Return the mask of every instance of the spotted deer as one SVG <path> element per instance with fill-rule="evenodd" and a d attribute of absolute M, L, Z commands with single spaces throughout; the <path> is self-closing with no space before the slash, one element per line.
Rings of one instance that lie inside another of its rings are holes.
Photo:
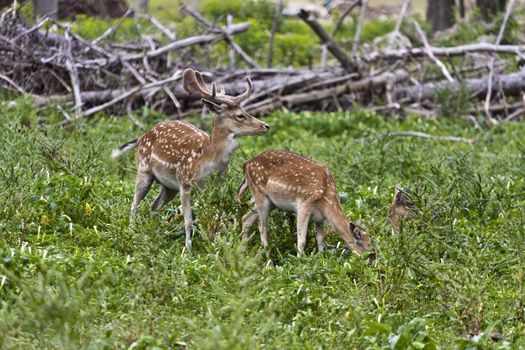
<path fill-rule="evenodd" d="M 274 207 L 297 212 L 297 243 L 298 255 L 304 254 L 308 226 L 310 218 L 316 222 L 317 240 L 318 251 L 322 252 L 324 247 L 324 231 L 323 222 L 327 219 L 353 251 L 359 254 L 366 250 L 371 241 L 370 237 L 366 232 L 347 220 L 343 212 L 337 193 L 333 176 L 327 167 L 310 159 L 288 151 L 267 151 L 244 164 L 244 180 L 239 188 L 237 196 L 239 200 L 248 187 L 255 202 L 255 209 L 249 211 L 243 218 L 243 240 L 247 239 L 253 225 L 259 219 L 259 228 L 262 244 L 265 249 L 268 245 L 267 221 L 271 211 Z"/>
<path fill-rule="evenodd" d="M 403 188 L 399 183 L 395 188 L 394 196 L 393 201 L 389 209 L 388 221 L 394 228 L 399 229 L 400 227 L 400 220 L 413 218 L 420 211 L 418 207 L 414 205 L 410 196 Z"/>
<path fill-rule="evenodd" d="M 205 177 L 217 171 L 226 177 L 228 164 L 237 144 L 236 136 L 263 134 L 268 131 L 269 125 L 252 116 L 240 106 L 242 101 L 249 97 L 253 90 L 251 81 L 247 77 L 248 89 L 239 96 L 226 95 L 221 85 L 221 93 L 217 93 L 215 83 L 211 83 L 211 88 L 206 85 L 200 72 L 187 68 L 183 73 L 183 86 L 188 93 L 200 96 L 203 103 L 208 109 L 216 114 L 211 135 L 186 122 L 176 120 L 159 123 L 142 136 L 123 145 L 111 154 L 114 158 L 137 146 L 138 148 L 136 155 L 137 172 L 134 199 L 131 208 L 131 222 L 139 204 L 149 191 L 153 182 L 158 182 L 160 186 L 160 193 L 151 205 L 152 212 L 158 210 L 169 202 L 180 192 L 185 231 L 185 245 L 188 251 L 191 251 L 192 217 L 190 199 L 191 186 L 195 183 L 202 184 Z"/>

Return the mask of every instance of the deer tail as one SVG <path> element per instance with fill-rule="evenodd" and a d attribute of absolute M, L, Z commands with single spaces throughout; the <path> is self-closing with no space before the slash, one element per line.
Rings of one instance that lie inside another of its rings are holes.
<path fill-rule="evenodd" d="M 136 138 L 122 145 L 118 148 L 112 151 L 111 156 L 114 159 L 119 157 L 130 150 L 134 148 L 138 145 L 140 138 Z"/>

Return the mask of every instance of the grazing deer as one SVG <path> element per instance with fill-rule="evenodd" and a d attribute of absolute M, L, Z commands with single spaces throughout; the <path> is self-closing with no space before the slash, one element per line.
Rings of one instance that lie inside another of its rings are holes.
<path fill-rule="evenodd" d="M 200 73 L 191 69 L 186 69 L 183 74 L 183 86 L 187 92 L 201 97 L 204 105 L 217 114 L 211 135 L 186 122 L 176 120 L 159 123 L 141 137 L 129 142 L 113 152 L 114 158 L 137 146 L 138 150 L 136 156 L 137 171 L 135 193 L 131 209 L 131 221 L 139 203 L 147 195 L 154 180 L 160 184 L 160 193 L 151 206 L 152 211 L 158 210 L 173 199 L 177 192 L 180 192 L 185 230 L 185 247 L 191 251 L 192 217 L 190 201 L 190 191 L 193 183 L 202 184 L 204 178 L 216 170 L 226 177 L 228 164 L 237 144 L 236 136 L 263 134 L 268 131 L 269 125 L 248 114 L 240 105 L 252 92 L 252 83 L 247 77 L 248 89 L 239 96 L 226 95 L 221 85 L 221 92 L 217 93 L 215 83 L 210 88 L 206 86 Z"/>
<path fill-rule="evenodd" d="M 287 210 L 291 210 L 297 212 L 297 241 L 298 255 L 303 255 L 308 225 L 310 217 L 316 222 L 317 240 L 318 251 L 322 252 L 324 247 L 324 232 L 323 221 L 328 220 L 353 251 L 360 254 L 367 248 L 371 240 L 368 234 L 347 220 L 342 210 L 337 193 L 333 176 L 327 167 L 310 159 L 291 152 L 283 151 L 267 151 L 244 164 L 244 174 L 245 178 L 238 191 L 239 199 L 248 187 L 255 201 L 256 209 L 248 212 L 243 218 L 243 240 L 247 239 L 252 226 L 259 220 L 259 228 L 261 240 L 264 248 L 268 247 L 267 222 L 271 210 L 275 207 Z"/>
<path fill-rule="evenodd" d="M 388 219 L 390 223 L 394 228 L 400 228 L 399 219 L 412 218 L 415 213 L 419 211 L 419 210 L 413 203 L 408 193 L 406 193 L 402 186 L 398 184 L 395 188 L 395 192 L 392 204 L 391 205 L 389 211 Z"/>

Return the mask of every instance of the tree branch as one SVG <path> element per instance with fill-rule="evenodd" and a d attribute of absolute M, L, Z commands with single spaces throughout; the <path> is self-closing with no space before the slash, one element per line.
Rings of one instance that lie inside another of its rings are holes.
<path fill-rule="evenodd" d="M 311 28 L 321 40 L 321 41 L 338 61 L 339 61 L 346 70 L 350 72 L 357 72 L 358 68 L 357 64 L 348 56 L 334 40 L 314 18 L 311 13 L 303 9 L 302 8 L 298 15 L 298 17 L 308 24 Z"/>

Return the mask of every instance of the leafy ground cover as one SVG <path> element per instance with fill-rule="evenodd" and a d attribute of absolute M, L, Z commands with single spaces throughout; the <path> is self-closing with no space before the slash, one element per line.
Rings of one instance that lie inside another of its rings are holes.
<path fill-rule="evenodd" d="M 505 123 L 481 132 L 465 122 L 451 119 L 426 120 L 413 116 L 401 121 L 362 112 L 323 114 L 277 112 L 267 119 L 272 129 L 267 136 L 242 138 L 230 168 L 230 177 L 223 183 L 212 177 L 204 190 L 196 190 L 193 199 L 196 234 L 193 256 L 184 253 L 182 217 L 178 216 L 178 199 L 157 215 L 151 216 L 148 209 L 156 190 L 141 204 L 135 228 L 128 224 L 134 177 L 133 151 L 115 162 L 108 157 L 113 148 L 142 133 L 130 119 L 98 117 L 67 128 L 55 127 L 62 115 L 53 108 L 38 114 L 27 101 L 17 100 L 1 104 L 0 133 L 0 302 L 0 349 L 183 348 L 243 349 L 254 348 L 361 348 L 378 349 L 521 348 L 525 347 L 524 304 L 525 199 L 524 124 Z M 265 149 L 289 149 L 320 160 L 332 168 L 347 216 L 366 223 L 377 251 L 377 261 L 352 255 L 337 245 L 342 241 L 333 233 L 327 236 L 328 249 L 323 255 L 316 252 L 313 232 L 309 233 L 306 258 L 295 258 L 294 215 L 274 211 L 269 229 L 273 265 L 266 260 L 257 236 L 245 245 L 240 242 L 240 219 L 249 206 L 248 197 L 239 203 L 233 198 L 241 179 L 241 164 Z M 415 220 L 404 222 L 399 232 L 384 224 L 395 184 L 404 183 L 423 212 Z M 469 137 L 478 141 L 474 145 L 420 139 L 387 137 L 389 131 L 415 130 L 433 134 Z M 166 117 L 145 112 L 135 117 L 149 127 Z M 491 332 L 502 333 L 503 339 L 495 344 L 488 338 Z M 195 124 L 208 128 L 210 120 L 194 119 Z"/>

